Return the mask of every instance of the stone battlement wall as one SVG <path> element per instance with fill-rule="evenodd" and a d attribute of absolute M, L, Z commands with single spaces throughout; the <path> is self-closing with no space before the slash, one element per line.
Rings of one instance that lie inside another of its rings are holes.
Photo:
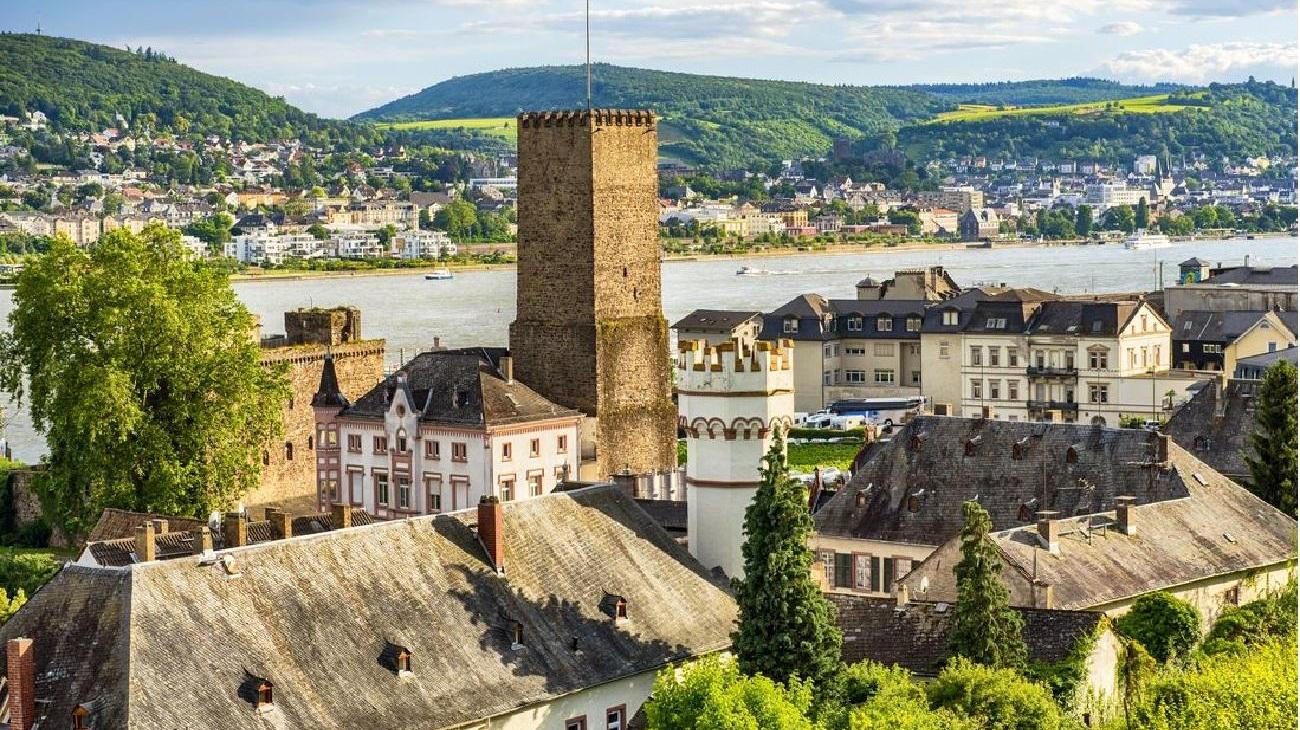
<path fill-rule="evenodd" d="M 654 126 L 656 122 L 656 114 L 647 110 L 606 109 L 521 112 L 517 118 L 517 123 L 520 128 L 531 127 L 577 126 L 584 127 L 589 126 L 593 121 L 598 126 Z"/>
<path fill-rule="evenodd" d="M 750 346 L 734 341 L 711 346 L 705 339 L 678 341 L 679 359 L 677 373 L 677 385 L 680 392 L 741 394 L 739 393 L 766 394 L 776 390 L 793 390 L 793 364 L 794 348 L 791 340 L 759 341 Z"/>

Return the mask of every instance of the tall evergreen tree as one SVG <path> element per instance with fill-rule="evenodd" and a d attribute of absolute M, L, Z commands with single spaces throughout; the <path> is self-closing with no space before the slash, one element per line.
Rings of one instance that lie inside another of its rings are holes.
<path fill-rule="evenodd" d="M 1289 362 L 1283 359 L 1266 370 L 1257 398 L 1255 429 L 1250 437 L 1245 459 L 1251 475 L 1250 488 L 1256 495 L 1293 517 L 1297 515 L 1297 368 Z"/>
<path fill-rule="evenodd" d="M 807 490 L 789 477 L 782 436 L 778 430 L 760 468 L 762 481 L 752 502 L 746 510 L 744 524 L 746 539 L 742 549 L 745 577 L 735 582 L 739 610 L 738 629 L 732 636 L 740 668 L 745 674 L 759 674 L 784 683 L 794 676 L 822 685 L 840 668 L 841 634 L 831 614 L 831 607 L 812 578 L 813 554 L 808 545 L 813 523 L 807 507 Z"/>
<path fill-rule="evenodd" d="M 1076 210 L 1075 229 L 1075 233 L 1081 237 L 1087 237 L 1091 232 L 1093 221 L 1093 214 L 1091 206 L 1084 204 L 1080 204 Z"/>
<path fill-rule="evenodd" d="M 1026 647 L 1022 637 L 1023 621 L 1019 614 L 1009 607 L 1009 592 L 1000 579 L 1001 561 L 997 550 L 988 537 L 992 526 L 989 514 L 976 502 L 970 501 L 963 504 L 962 558 L 954 568 L 957 581 L 957 596 L 949 642 L 951 651 L 974 662 L 996 668 L 1019 668 L 1026 660 Z"/>
<path fill-rule="evenodd" d="M 1147 229 L 1150 223 L 1150 216 L 1149 205 L 1146 198 L 1142 197 L 1139 201 L 1136 210 L 1135 221 L 1137 229 Z"/>

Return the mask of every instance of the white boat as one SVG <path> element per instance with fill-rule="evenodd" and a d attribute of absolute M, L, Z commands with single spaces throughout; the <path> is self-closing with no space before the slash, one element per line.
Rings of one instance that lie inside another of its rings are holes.
<path fill-rule="evenodd" d="M 1145 250 L 1167 248 L 1173 245 L 1169 238 L 1163 234 L 1157 233 L 1152 233 L 1145 230 L 1139 230 L 1131 234 L 1125 239 L 1124 243 L 1125 249 L 1136 250 Z"/>
<path fill-rule="evenodd" d="M 771 273 L 769 270 L 761 269 L 745 266 L 736 271 L 736 275 L 766 275 Z"/>
<path fill-rule="evenodd" d="M 432 272 L 426 274 L 424 278 L 427 280 L 449 280 L 454 278 L 449 269 L 445 268 L 434 269 Z"/>

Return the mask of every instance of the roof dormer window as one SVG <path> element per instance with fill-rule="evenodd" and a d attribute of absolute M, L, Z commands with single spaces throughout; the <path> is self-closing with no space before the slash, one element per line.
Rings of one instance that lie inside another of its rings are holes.
<path fill-rule="evenodd" d="M 396 653 L 396 665 L 398 676 L 409 676 L 412 674 L 411 661 L 412 655 L 409 650 L 402 648 Z"/>
<path fill-rule="evenodd" d="M 273 691 L 273 683 L 265 679 L 260 679 L 254 684 L 255 696 L 255 709 L 259 712 L 266 712 L 274 708 Z"/>
<path fill-rule="evenodd" d="M 522 623 L 515 621 L 511 623 L 510 631 L 512 643 L 511 650 L 519 650 L 524 648 L 524 628 Z"/>
<path fill-rule="evenodd" d="M 877 331 L 882 332 L 891 332 L 893 329 L 893 321 L 892 317 L 884 315 L 878 317 L 876 324 Z"/>
<path fill-rule="evenodd" d="M 947 309 L 942 312 L 942 324 L 946 326 L 954 326 L 958 325 L 959 311 L 954 309 Z"/>
<path fill-rule="evenodd" d="M 861 331 L 863 327 L 863 320 L 859 317 L 851 317 L 847 319 L 846 325 L 847 331 Z"/>
<path fill-rule="evenodd" d="M 783 320 L 783 333 L 797 333 L 799 328 L 798 325 L 798 319 L 794 317 L 788 317 Z"/>

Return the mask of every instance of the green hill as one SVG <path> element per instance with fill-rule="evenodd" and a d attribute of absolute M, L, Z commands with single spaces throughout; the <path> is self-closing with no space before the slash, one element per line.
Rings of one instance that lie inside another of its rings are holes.
<path fill-rule="evenodd" d="M 676 73 L 598 64 L 593 69 L 593 99 L 597 106 L 653 108 L 662 117 L 661 154 L 689 162 L 724 167 L 741 167 L 774 160 L 825 154 L 835 137 L 864 138 L 895 129 L 905 120 L 926 118 L 948 106 L 930 94 L 900 88 L 837 86 Z M 394 122 L 424 119 L 490 118 L 512 116 L 521 111 L 585 107 L 585 72 L 582 66 L 554 66 L 503 70 L 453 78 L 359 115 L 359 119 Z"/>
<path fill-rule="evenodd" d="M 904 87 L 927 93 L 949 102 L 966 105 L 1011 106 L 1033 106 L 1070 105 L 1171 93 L 1187 88 L 1180 85 L 1167 83 L 1150 86 L 1127 85 L 1112 81 L 1085 77 L 1075 77 L 1057 80 L 1041 80 L 956 84 L 926 84 Z"/>
<path fill-rule="evenodd" d="M 134 129 L 145 126 L 159 132 L 195 135 L 217 134 L 252 141 L 299 137 L 322 141 L 354 141 L 378 137 L 374 130 L 341 121 L 320 118 L 244 84 L 197 71 L 151 49 L 130 51 L 65 38 L 7 33 L 0 34 L 0 114 L 18 116 L 31 111 L 45 112 L 55 130 L 91 131 L 118 124 L 115 116 L 120 113 Z"/>

